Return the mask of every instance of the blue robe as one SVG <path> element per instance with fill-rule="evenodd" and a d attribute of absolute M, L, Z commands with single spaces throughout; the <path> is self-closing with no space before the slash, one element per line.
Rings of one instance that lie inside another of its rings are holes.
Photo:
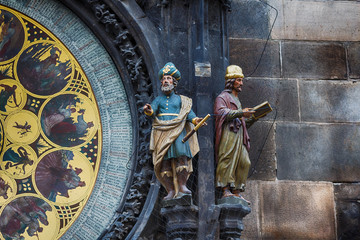
<path fill-rule="evenodd" d="M 151 116 L 156 117 L 160 120 L 165 120 L 163 121 L 175 119 L 178 116 L 174 115 L 161 115 L 164 114 L 179 114 L 181 107 L 181 100 L 180 96 L 172 92 L 169 96 L 162 94 L 156 98 L 151 104 L 153 110 L 153 114 Z M 184 128 L 183 130 L 177 139 L 173 142 L 168 151 L 164 157 L 164 160 L 168 160 L 172 158 L 176 158 L 180 156 L 186 156 L 189 158 L 193 157 L 191 153 L 189 144 L 188 142 L 182 143 L 182 139 L 186 136 L 186 131 Z M 191 110 L 187 116 L 186 121 L 192 121 L 196 117 L 195 113 Z"/>

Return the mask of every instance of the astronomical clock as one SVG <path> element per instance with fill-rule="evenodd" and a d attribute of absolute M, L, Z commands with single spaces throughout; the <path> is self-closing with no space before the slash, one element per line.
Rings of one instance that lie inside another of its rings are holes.
<path fill-rule="evenodd" d="M 96 239 L 114 219 L 114 212 L 126 199 L 125 191 L 131 183 L 130 178 L 135 172 L 132 161 L 135 157 L 133 123 L 137 116 L 132 113 L 127 94 L 119 69 L 98 38 L 74 13 L 58 1 L 30 1 L 0 0 L 0 191 L 0 239 Z"/>

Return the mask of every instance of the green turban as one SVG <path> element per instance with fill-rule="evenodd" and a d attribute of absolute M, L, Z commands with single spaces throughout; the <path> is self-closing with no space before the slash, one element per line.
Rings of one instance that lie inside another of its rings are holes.
<path fill-rule="evenodd" d="M 177 68 L 175 66 L 172 62 L 169 62 L 165 64 L 165 66 L 161 69 L 160 69 L 159 73 L 159 77 L 160 81 L 163 77 L 163 76 L 168 75 L 173 76 L 177 81 L 181 79 L 181 75 Z"/>

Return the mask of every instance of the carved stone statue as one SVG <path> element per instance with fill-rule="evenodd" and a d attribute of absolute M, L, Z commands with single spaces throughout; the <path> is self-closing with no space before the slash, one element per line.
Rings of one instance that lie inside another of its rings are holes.
<path fill-rule="evenodd" d="M 196 133 L 187 141 L 183 144 L 182 140 L 186 135 L 195 125 L 199 124 L 202 118 L 198 118 L 192 110 L 192 101 L 190 98 L 176 94 L 176 87 L 181 77 L 180 73 L 173 63 L 169 62 L 159 72 L 159 77 L 161 81 L 161 88 L 162 94 L 156 98 L 151 104 L 146 104 L 143 108 L 145 114 L 153 118 L 153 125 L 150 142 L 150 150 L 152 153 L 155 173 L 157 178 L 164 187 L 168 193 L 163 200 L 169 200 L 183 194 L 191 194 L 191 191 L 186 187 L 187 180 L 192 170 L 192 157 L 198 153 L 199 149 Z"/>
<path fill-rule="evenodd" d="M 240 67 L 235 65 L 229 65 L 227 69 L 225 77 L 225 90 L 216 98 L 214 108 L 216 137 L 215 150 L 217 163 L 216 176 L 216 186 L 222 188 L 222 198 L 230 197 L 231 196 L 240 198 L 246 201 L 240 194 L 240 192 L 244 191 L 249 169 L 251 165 L 248 152 L 250 147 L 249 137 L 246 126 L 246 120 L 249 124 L 255 121 L 251 117 L 254 112 L 251 108 L 242 108 L 238 95 L 242 90 L 244 76 Z"/>

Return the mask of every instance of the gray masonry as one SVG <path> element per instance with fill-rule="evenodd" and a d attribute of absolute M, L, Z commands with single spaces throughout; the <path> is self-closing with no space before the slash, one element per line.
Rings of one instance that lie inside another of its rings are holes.
<path fill-rule="evenodd" d="M 251 107 L 268 100 L 275 110 L 250 127 L 251 147 L 250 156 L 252 163 L 245 198 L 251 201 L 251 213 L 244 218 L 245 229 L 242 236 L 243 240 L 268 239 L 312 240 L 317 239 L 359 239 L 360 233 L 360 127 L 359 101 L 360 59 L 360 2 L 356 0 L 260 0 L 231 0 L 231 12 L 227 12 L 226 1 L 154 0 L 127 0 L 65 1 L 82 19 L 67 27 L 68 21 L 64 21 L 65 26 L 52 23 L 65 15 L 68 20 L 72 16 L 64 6 L 51 13 L 42 7 L 54 1 L 42 0 L 0 1 L 17 8 L 42 23 L 58 36 L 81 63 L 96 93 L 103 122 L 103 156 L 97 183 L 86 207 L 77 221 L 62 239 L 95 239 L 108 231 L 121 240 L 128 234 L 128 239 L 165 239 L 165 225 L 160 215 L 160 202 L 164 190 L 153 180 L 145 178 L 147 170 L 135 172 L 135 185 L 129 185 L 127 177 L 131 178 L 128 164 L 136 143 L 130 137 L 149 133 L 148 129 L 136 125 L 131 119 L 139 113 L 130 114 L 129 106 L 140 111 L 143 102 L 157 95 L 159 82 L 156 72 L 167 62 L 172 60 L 181 71 L 182 78 L 177 91 L 194 99 L 194 110 L 200 117 L 212 112 L 214 99 L 223 90 L 225 69 L 228 64 L 236 64 L 242 67 L 246 77 L 240 99 L 244 107 Z M 195 161 L 195 172 L 189 181 L 194 192 L 193 199 L 198 209 L 198 239 L 209 239 L 219 233 L 219 209 L 215 205 L 214 167 L 213 160 L 214 121 L 210 119 L 207 127 L 199 130 L 201 150 Z M 211 67 L 211 76 L 196 75 L 195 62 Z M 126 63 L 135 65 L 129 69 L 141 72 L 140 80 L 130 78 Z M 144 142 L 137 148 L 144 158 L 138 163 L 149 161 L 145 154 L 147 146 Z M 128 60 L 132 49 L 130 42 L 134 42 L 140 57 Z M 118 64 L 116 70 L 112 64 L 105 70 L 97 71 L 103 62 L 114 61 Z M 81 25 L 83 21 L 87 22 L 97 36 L 83 32 L 88 29 Z M 147 200 L 141 189 L 147 183 L 151 184 Z M 120 85 L 120 78 L 126 83 L 132 79 L 135 89 Z M 121 51 L 129 50 L 124 62 L 119 58 Z M 100 46 L 99 38 L 107 49 L 110 58 Z M 115 32 L 120 27 L 128 27 L 122 32 Z M 87 36 L 83 42 L 78 35 Z M 143 62 L 142 68 L 134 66 Z M 149 124 L 143 117 L 142 124 Z"/>
<path fill-rule="evenodd" d="M 252 148 L 250 155 L 252 162 L 251 177 L 245 195 L 252 203 L 252 212 L 244 219 L 245 229 L 242 239 L 356 239 L 359 235 L 360 213 L 360 169 L 360 127 L 359 101 L 360 91 L 359 85 L 360 69 L 360 1 L 289 1 L 271 0 L 266 3 L 235 0 L 229 17 L 230 63 L 242 66 L 246 77 L 245 86 L 240 98 L 244 106 L 250 107 L 267 100 L 277 109 L 249 129 L 252 140 Z"/>

